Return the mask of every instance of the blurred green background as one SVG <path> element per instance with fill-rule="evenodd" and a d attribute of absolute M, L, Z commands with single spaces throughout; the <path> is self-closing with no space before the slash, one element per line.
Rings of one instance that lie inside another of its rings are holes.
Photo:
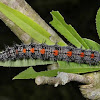
<path fill-rule="evenodd" d="M 17 99 L 24 100 L 85 100 L 85 99 L 80 92 L 78 86 L 82 84 L 81 83 L 73 82 L 71 82 L 67 84 L 64 86 L 59 86 L 56 88 L 53 87 L 48 85 L 38 86 L 35 84 L 34 80 L 12 80 L 13 77 L 22 71 L 26 69 L 27 68 L 3 68 L 1 65 L 0 72 L 0 100 L 19 100 Z M 58 10 L 62 14 L 65 19 L 65 20 L 67 23 L 72 25 L 82 37 L 89 38 L 99 43 L 100 43 L 96 30 L 95 21 L 96 14 L 98 9 L 100 6 L 100 0 L 26 0 L 39 15 L 48 23 L 52 20 L 50 13 L 53 10 Z M 0 19 L 0 50 L 2 50 L 8 45 L 10 46 L 14 44 L 12 43 L 18 43 L 20 44 L 21 42 L 11 31 Z M 35 66 L 37 67 L 33 67 L 38 71 L 46 69 L 46 66 Z M 62 37 L 65 41 L 66 43 L 66 40 Z"/>

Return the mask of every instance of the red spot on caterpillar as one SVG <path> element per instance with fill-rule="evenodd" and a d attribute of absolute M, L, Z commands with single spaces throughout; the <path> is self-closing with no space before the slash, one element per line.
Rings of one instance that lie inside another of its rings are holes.
<path fill-rule="evenodd" d="M 40 52 L 41 54 L 45 54 L 45 49 L 41 49 Z"/>
<path fill-rule="evenodd" d="M 25 53 L 26 53 L 26 49 L 23 49 L 22 52 Z"/>
<path fill-rule="evenodd" d="M 18 54 L 18 50 L 16 50 L 16 54 Z"/>
<path fill-rule="evenodd" d="M 94 58 L 94 54 L 93 53 L 89 56 L 92 58 Z"/>
<path fill-rule="evenodd" d="M 53 53 L 56 57 L 58 54 L 58 50 L 54 50 Z"/>
<path fill-rule="evenodd" d="M 80 55 L 80 57 L 84 57 L 84 52 L 81 52 Z"/>
<path fill-rule="evenodd" d="M 72 51 L 68 51 L 67 54 L 68 57 L 71 57 L 72 55 Z"/>
<path fill-rule="evenodd" d="M 35 52 L 33 47 L 32 49 L 31 47 L 30 52 L 33 53 Z"/>

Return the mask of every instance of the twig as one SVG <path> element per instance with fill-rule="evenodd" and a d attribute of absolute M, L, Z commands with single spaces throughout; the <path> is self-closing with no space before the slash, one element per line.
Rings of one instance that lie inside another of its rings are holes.
<path fill-rule="evenodd" d="M 92 79 L 88 77 L 86 77 L 83 75 L 81 75 L 69 73 L 59 72 L 61 73 L 58 73 L 57 77 L 50 77 L 40 76 L 36 77 L 35 81 L 37 85 L 46 84 L 54 85 L 56 87 L 59 85 L 64 85 L 69 82 L 72 81 L 77 81 L 83 83 L 87 83 L 88 84 L 92 82 Z"/>

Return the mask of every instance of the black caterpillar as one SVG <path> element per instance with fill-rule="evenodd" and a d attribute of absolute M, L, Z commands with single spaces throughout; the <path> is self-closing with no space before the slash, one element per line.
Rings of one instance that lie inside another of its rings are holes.
<path fill-rule="evenodd" d="M 36 44 L 32 43 L 28 45 L 23 44 L 19 45 L 15 45 L 12 47 L 7 47 L 4 52 L 3 50 L 0 54 L 0 61 L 16 60 L 19 59 L 30 59 L 30 58 L 35 59 L 50 60 L 55 61 L 59 60 L 57 61 L 64 61 L 71 62 L 84 63 L 92 65 L 98 64 L 100 60 L 100 53 L 98 51 L 88 50 L 84 50 L 80 48 L 76 48 L 69 46 L 64 46 L 52 45 L 40 44 Z"/>

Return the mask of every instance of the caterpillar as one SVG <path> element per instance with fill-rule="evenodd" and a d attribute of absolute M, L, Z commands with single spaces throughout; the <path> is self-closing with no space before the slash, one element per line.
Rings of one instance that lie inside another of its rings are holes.
<path fill-rule="evenodd" d="M 77 48 L 70 46 L 65 46 L 53 45 L 49 45 L 43 44 L 45 43 L 39 44 L 32 43 L 28 45 L 24 44 L 19 45 L 17 44 L 12 47 L 6 47 L 5 50 L 0 53 L 0 61 L 16 60 L 19 59 L 38 59 L 47 60 L 58 61 L 56 60 L 61 61 L 74 62 L 79 63 L 87 63 L 85 64 L 95 65 L 99 63 L 100 59 L 100 53 L 98 51 L 88 50 L 84 50 L 81 48 Z"/>

